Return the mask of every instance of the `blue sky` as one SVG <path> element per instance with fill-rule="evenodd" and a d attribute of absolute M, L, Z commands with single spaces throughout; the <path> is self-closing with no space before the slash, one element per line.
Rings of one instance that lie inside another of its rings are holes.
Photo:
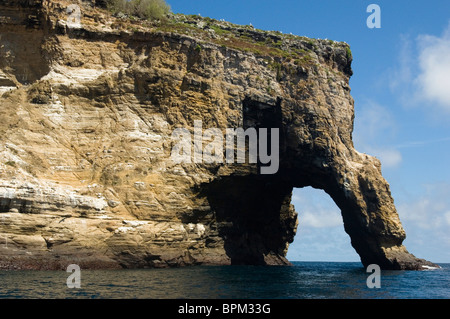
<path fill-rule="evenodd" d="M 407 238 L 404 243 L 408 250 L 416 256 L 436 262 L 450 262 L 450 41 L 450 1 L 446 0 L 398 0 L 394 1 L 328 0 L 315 1 L 295 0 L 268 1 L 262 0 L 221 1 L 199 0 L 193 1 L 167 0 L 173 11 L 188 14 L 198 14 L 239 24 L 250 24 L 259 29 L 280 31 L 308 37 L 345 41 L 351 45 L 354 59 L 353 66 L 354 74 L 350 82 L 356 113 L 354 139 L 356 149 L 375 156 L 381 159 L 383 174 L 389 183 Z M 294 191 L 293 202 L 299 214 L 299 228 L 294 242 L 287 253 L 290 260 L 345 261 L 359 261 L 358 257 L 351 247 L 349 238 L 344 231 L 339 210 L 333 202 L 324 192 L 308 188 Z M 381 6 L 381 29 L 369 29 L 365 23 L 370 14 L 365 11 L 371 3 Z"/>

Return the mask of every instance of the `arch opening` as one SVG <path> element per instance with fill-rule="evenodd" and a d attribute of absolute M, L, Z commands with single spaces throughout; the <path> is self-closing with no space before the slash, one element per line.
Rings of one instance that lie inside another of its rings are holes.
<path fill-rule="evenodd" d="M 298 214 L 298 225 L 296 234 L 293 241 L 289 246 L 286 258 L 290 261 L 315 261 L 338 262 L 357 262 L 361 260 L 352 246 L 350 236 L 345 232 L 342 215 L 340 210 L 333 200 L 325 191 L 311 187 L 305 187 L 303 188 L 294 188 L 293 190 L 291 202 L 294 206 Z"/>

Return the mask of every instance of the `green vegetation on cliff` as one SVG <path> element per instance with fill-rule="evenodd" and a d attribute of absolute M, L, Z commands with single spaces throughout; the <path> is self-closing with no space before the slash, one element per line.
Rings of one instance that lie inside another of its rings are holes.
<path fill-rule="evenodd" d="M 163 0 L 133 0 L 129 1 L 125 0 L 107 0 L 107 5 L 108 9 L 114 13 L 121 13 L 136 16 L 143 19 L 158 20 L 165 18 L 170 11 L 170 6 Z"/>
<path fill-rule="evenodd" d="M 251 25 L 239 25 L 224 21 L 198 15 L 175 14 L 167 11 L 165 15 L 159 19 L 150 19 L 141 17 L 136 11 L 124 9 L 120 10 L 110 4 L 109 9 L 117 19 L 110 25 L 113 29 L 137 32 L 160 32 L 177 34 L 194 38 L 198 41 L 196 51 L 200 52 L 203 45 L 215 44 L 221 47 L 254 54 L 255 56 L 268 59 L 268 64 L 277 74 L 277 80 L 282 80 L 282 72 L 292 73 L 299 68 L 312 68 L 319 59 L 319 55 L 326 60 L 336 59 L 327 53 L 334 55 L 339 55 L 338 60 L 342 59 L 347 66 L 342 71 L 351 76 L 351 66 L 352 56 L 350 48 L 347 43 L 324 39 L 312 39 L 307 37 L 284 33 L 277 31 L 267 31 L 255 28 Z M 113 2 L 123 3 L 118 0 L 107 0 Z"/>

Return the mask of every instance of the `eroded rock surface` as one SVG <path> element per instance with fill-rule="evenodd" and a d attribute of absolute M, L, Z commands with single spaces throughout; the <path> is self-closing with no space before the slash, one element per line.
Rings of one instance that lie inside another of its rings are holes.
<path fill-rule="evenodd" d="M 152 24 L 115 18 L 91 1 L 79 2 L 82 14 L 80 29 L 67 25 L 67 1 L 31 1 L 0 1 L 0 262 L 0 268 L 61 269 L 74 262 L 84 268 L 157 267 L 200 264 L 289 264 L 285 256 L 297 230 L 297 214 L 290 202 L 293 188 L 311 186 L 325 190 L 341 209 L 345 228 L 364 265 L 375 263 L 387 269 L 416 269 L 433 264 L 410 255 L 402 244 L 405 236 L 378 159 L 355 151 L 352 141 L 354 110 L 349 85 L 352 58 L 347 44 L 285 35 L 194 17 L 175 16 L 170 22 Z M 175 164 L 171 159 L 173 129 L 185 128 L 194 133 L 194 120 L 201 120 L 204 128 L 275 127 L 280 129 L 280 163 L 278 173 L 271 175 L 259 175 L 258 164 L 196 163 Z"/>

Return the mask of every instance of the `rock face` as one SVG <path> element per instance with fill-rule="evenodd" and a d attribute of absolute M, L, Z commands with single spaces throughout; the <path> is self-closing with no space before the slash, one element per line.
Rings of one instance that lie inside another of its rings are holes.
<path fill-rule="evenodd" d="M 309 186 L 325 190 L 341 209 L 345 228 L 364 265 L 375 263 L 386 269 L 418 269 L 431 263 L 413 256 L 402 245 L 405 236 L 378 159 L 355 151 L 352 141 L 354 110 L 349 85 L 352 59 L 348 44 L 284 35 L 197 17 L 176 16 L 160 24 L 114 18 L 92 1 L 80 1 L 81 18 L 79 27 L 71 27 L 67 11 L 68 1 L 4 1 L 0 3 L 0 268 L 61 269 L 74 262 L 84 268 L 156 267 L 200 264 L 289 264 L 285 256 L 296 232 L 298 216 L 290 202 L 293 188 Z M 201 120 L 203 130 L 210 128 L 277 128 L 279 132 L 279 168 L 276 174 L 260 174 L 261 163 L 194 162 L 177 164 L 170 155 L 176 142 L 171 134 L 180 127 L 194 134 L 196 120 Z"/>

